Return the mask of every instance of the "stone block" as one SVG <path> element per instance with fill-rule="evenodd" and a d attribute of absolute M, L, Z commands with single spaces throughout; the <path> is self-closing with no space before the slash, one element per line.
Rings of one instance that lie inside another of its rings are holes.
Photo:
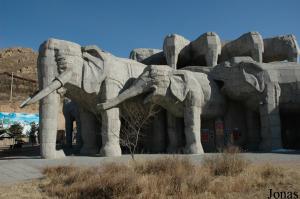
<path fill-rule="evenodd" d="M 248 56 L 252 57 L 255 61 L 260 62 L 262 62 L 262 54 L 264 51 L 263 40 L 261 36 L 258 32 L 250 32 L 245 34 L 244 34 L 237 39 L 232 41 L 227 42 L 223 42 L 222 50 L 219 62 L 230 60 L 230 58 L 237 56 Z"/>
<path fill-rule="evenodd" d="M 198 37 L 197 39 L 193 41 L 180 52 L 178 64 L 181 67 L 189 65 L 206 66 L 213 66 L 217 65 L 218 57 L 220 55 L 221 51 L 221 42 L 219 37 L 216 33 L 212 32 L 207 32 Z"/>
<path fill-rule="evenodd" d="M 129 57 L 130 59 L 135 60 L 141 63 L 148 65 L 166 65 L 166 59 L 164 54 L 162 50 L 158 49 L 144 48 L 136 48 L 131 51 Z"/>
<path fill-rule="evenodd" d="M 184 47 L 185 47 L 191 42 L 182 36 L 175 34 L 169 34 L 171 35 L 167 35 L 164 40 L 163 47 L 164 54 L 166 58 L 167 64 L 173 68 L 177 69 L 178 56 Z"/>
<path fill-rule="evenodd" d="M 263 40 L 264 44 L 264 48 L 265 50 L 263 54 L 263 61 L 266 62 L 282 61 L 286 60 L 292 62 L 297 62 L 299 53 L 299 47 L 295 36 L 293 35 L 281 35 L 283 36 L 278 36 L 270 38 L 267 38 Z"/>

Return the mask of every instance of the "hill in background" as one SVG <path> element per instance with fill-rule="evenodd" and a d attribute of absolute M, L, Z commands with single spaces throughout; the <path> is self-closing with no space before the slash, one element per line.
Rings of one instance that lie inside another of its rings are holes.
<path fill-rule="evenodd" d="M 32 105 L 25 109 L 19 109 L 19 104 L 24 100 L 38 88 L 37 81 L 37 59 L 38 53 L 29 48 L 18 47 L 14 48 L 10 48 L 0 49 L 0 112 L 38 112 L 38 105 L 36 104 Z M 12 83 L 12 99 L 10 102 L 11 87 Z"/>
<path fill-rule="evenodd" d="M 6 72 L 10 73 L 12 72 L 17 75 L 22 77 L 27 78 L 34 80 L 37 80 L 37 70 L 36 72 L 37 59 L 38 53 L 29 48 L 15 47 L 17 48 L 12 48 L 0 49 L 0 73 Z"/>

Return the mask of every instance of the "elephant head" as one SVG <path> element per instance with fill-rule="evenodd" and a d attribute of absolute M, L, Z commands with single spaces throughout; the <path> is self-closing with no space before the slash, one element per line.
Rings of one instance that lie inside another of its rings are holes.
<path fill-rule="evenodd" d="M 39 51 L 38 66 L 39 80 L 48 78 L 47 82 L 40 86 L 42 90 L 30 97 L 20 105 L 22 107 L 39 101 L 53 92 L 69 85 L 76 86 L 83 89 L 87 93 L 98 93 L 102 82 L 105 78 L 104 63 L 105 56 L 103 56 L 104 52 L 99 49 L 95 46 L 89 46 L 81 48 L 77 43 L 54 39 L 49 39 L 41 45 Z"/>
<path fill-rule="evenodd" d="M 265 85 L 267 80 L 264 70 L 260 63 L 254 61 L 248 58 L 236 57 L 229 62 L 225 62 L 220 64 L 213 68 L 210 74 L 215 81 L 219 84 L 223 92 L 230 98 L 237 100 L 246 99 L 250 97 L 256 93 L 263 93 L 265 89 Z"/>
<path fill-rule="evenodd" d="M 175 70 L 168 66 L 164 65 L 151 65 L 146 68 L 143 72 L 133 83 L 130 88 L 122 92 L 118 97 L 111 99 L 104 103 L 98 105 L 98 110 L 100 111 L 109 109 L 116 106 L 121 103 L 130 98 L 132 98 L 141 94 L 147 94 L 144 100 L 144 103 L 150 102 L 154 102 L 154 103 L 162 97 L 166 96 L 170 92 L 174 96 L 176 100 L 181 102 L 184 101 L 189 90 L 189 85 L 188 83 L 189 79 L 186 73 L 188 71 Z"/>
<path fill-rule="evenodd" d="M 97 93 L 100 89 L 101 83 L 105 78 L 103 63 L 105 59 L 104 52 L 93 46 L 83 48 L 79 45 L 75 43 L 56 39 L 49 39 L 40 46 L 38 61 L 38 72 L 39 86 L 40 90 L 21 104 L 21 107 L 34 103 L 40 100 L 40 120 L 41 142 L 41 156 L 45 158 L 57 158 L 65 154 L 61 151 L 56 151 L 55 147 L 57 126 L 57 119 L 60 102 L 60 94 L 66 88 L 73 86 L 83 89 L 86 93 Z"/>

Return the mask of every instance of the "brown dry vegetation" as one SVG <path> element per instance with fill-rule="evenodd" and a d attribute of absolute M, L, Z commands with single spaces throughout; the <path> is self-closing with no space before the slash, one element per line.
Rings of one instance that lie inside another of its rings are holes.
<path fill-rule="evenodd" d="M 100 167 L 89 168 L 85 167 L 63 166 L 48 168 L 44 170 L 45 178 L 34 183 L 31 182 L 33 192 L 38 190 L 41 197 L 45 198 L 85 198 L 83 199 L 95 198 L 200 198 L 267 198 L 270 188 L 279 191 L 300 191 L 300 171 L 295 169 L 288 169 L 272 165 L 257 165 L 251 164 L 243 158 L 240 154 L 236 153 L 225 152 L 225 153 L 205 159 L 202 165 L 196 164 L 185 158 L 169 158 L 145 161 L 136 161 L 126 165 L 113 163 Z"/>
<path fill-rule="evenodd" d="M 203 166 L 193 164 L 187 159 L 171 158 L 141 162 L 137 162 L 127 166 L 115 164 L 110 164 L 102 168 L 85 169 L 76 167 L 63 167 L 49 168 L 45 170 L 45 174 L 49 177 L 51 182 L 42 189 L 50 196 L 54 196 L 60 198 L 162 198 L 258 198 L 267 197 L 269 192 L 269 188 L 276 190 L 299 190 L 300 174 L 292 171 L 287 171 L 279 167 L 268 165 L 255 166 L 251 165 L 238 154 L 234 153 L 223 153 L 214 157 L 205 159 Z"/>
<path fill-rule="evenodd" d="M 0 186 L 0 198 L 3 199 L 49 199 L 53 199 L 53 197 L 49 197 L 40 190 L 39 185 L 40 187 L 41 181 L 37 180 L 33 180 L 35 181 L 22 183 L 11 185 L 9 184 L 4 186 Z M 44 183 L 47 181 L 43 182 L 42 183 Z"/>

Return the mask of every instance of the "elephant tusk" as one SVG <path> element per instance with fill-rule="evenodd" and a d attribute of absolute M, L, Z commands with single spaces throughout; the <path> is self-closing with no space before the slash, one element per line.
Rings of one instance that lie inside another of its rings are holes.
<path fill-rule="evenodd" d="M 26 106 L 34 103 L 49 95 L 51 93 L 56 90 L 62 86 L 62 83 L 58 80 L 54 80 L 51 84 L 42 90 L 37 93 L 37 94 L 32 97 L 30 97 L 23 102 L 20 106 L 20 108 L 24 108 Z"/>
<path fill-rule="evenodd" d="M 147 92 L 152 89 L 156 90 L 154 89 L 156 89 L 155 85 L 154 87 L 146 86 L 148 87 L 144 88 L 144 85 L 147 85 L 145 81 L 146 80 L 141 79 L 141 80 L 136 81 L 132 87 L 126 90 L 117 96 L 111 99 L 108 99 L 106 102 L 97 104 L 97 111 L 100 112 L 110 109 L 117 106 L 121 103 L 125 101 L 130 98 L 132 98 L 141 94 Z"/>
<path fill-rule="evenodd" d="M 124 97 L 122 97 L 122 94 L 120 95 L 119 96 L 109 100 L 103 103 L 101 103 L 97 104 L 97 109 L 99 112 L 110 109 L 116 106 L 117 106 L 121 103 L 127 99 L 124 99 Z"/>
<path fill-rule="evenodd" d="M 108 103 L 99 103 L 101 104 L 97 104 L 97 109 L 99 112 L 112 108 L 113 106 Z"/>
<path fill-rule="evenodd" d="M 32 99 L 32 97 L 28 97 L 26 100 L 21 103 L 20 108 L 24 108 L 27 104 L 28 106 L 28 102 L 29 104 L 31 99 Z"/>
<path fill-rule="evenodd" d="M 42 99 L 47 96 L 54 91 L 60 88 L 66 83 L 69 81 L 72 76 L 72 70 L 66 70 L 66 71 L 54 79 L 47 87 L 28 98 L 20 105 L 20 108 L 24 108 L 26 106 L 30 104 L 32 104 Z"/>
<path fill-rule="evenodd" d="M 59 76 L 55 78 L 53 82 L 52 82 L 45 88 L 38 92 L 32 96 L 26 99 L 20 106 L 20 108 L 24 108 L 26 106 L 34 103 L 42 99 L 47 96 L 54 91 L 62 87 L 65 83 L 69 81 L 72 75 L 72 71 L 71 70 L 67 70 Z"/>

